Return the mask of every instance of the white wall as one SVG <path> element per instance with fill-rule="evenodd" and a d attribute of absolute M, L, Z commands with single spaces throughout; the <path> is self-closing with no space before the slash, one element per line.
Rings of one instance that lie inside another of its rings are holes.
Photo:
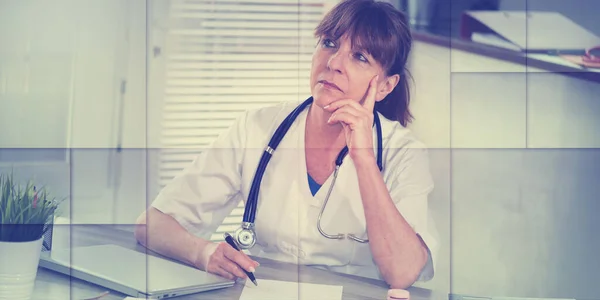
<path fill-rule="evenodd" d="M 0 147 L 4 148 L 0 167 L 4 170 L 14 169 L 20 179 L 34 178 L 41 183 L 49 182 L 48 186 L 59 197 L 68 197 L 62 211 L 75 223 L 132 223 L 145 206 L 146 174 L 146 1 L 140 0 L 75 1 L 5 0 L 0 3 L 0 119 Z M 65 159 L 48 161 L 48 153 L 54 153 L 57 148 L 71 148 Z M 119 98 L 121 80 L 127 80 L 127 91 L 123 99 Z M 123 152 L 115 151 L 120 133 Z M 10 160 L 6 153 L 11 147 Z"/>
<path fill-rule="evenodd" d="M 46 186 L 48 191 L 59 199 L 68 198 L 70 194 L 70 175 L 69 154 L 66 150 L 69 144 L 70 112 L 73 102 L 72 83 L 75 77 L 74 72 L 75 51 L 74 47 L 75 37 L 73 27 L 74 18 L 64 13 L 64 4 L 53 5 L 48 2 L 36 1 L 0 1 L 0 171 L 4 173 L 14 172 L 15 178 L 22 182 L 32 179 L 37 186 Z"/>
<path fill-rule="evenodd" d="M 456 50 L 450 51 L 444 48 L 416 42 L 411 68 L 416 84 L 413 106 L 416 120 L 412 127 L 431 149 L 432 171 L 436 181 L 436 188 L 430 200 L 441 237 L 442 251 L 435 280 L 422 286 L 451 291 L 457 293 L 502 296 L 596 298 L 599 293 L 597 271 L 600 267 L 600 238 L 593 230 L 600 227 L 600 222 L 594 215 L 600 208 L 598 199 L 600 176 L 597 166 L 600 161 L 600 121 L 599 84 L 530 68 L 500 61 Z"/>

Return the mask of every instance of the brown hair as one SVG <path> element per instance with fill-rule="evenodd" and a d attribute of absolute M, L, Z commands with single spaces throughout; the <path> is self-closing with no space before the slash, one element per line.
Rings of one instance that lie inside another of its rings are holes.
<path fill-rule="evenodd" d="M 327 36 L 336 39 L 347 33 L 353 47 L 364 49 L 370 53 L 382 66 L 387 76 L 397 74 L 401 77 L 395 88 L 382 101 L 376 102 L 375 109 L 388 119 L 400 122 L 405 127 L 413 118 L 409 109 L 410 96 L 409 85 L 407 78 L 408 71 L 406 65 L 412 45 L 412 37 L 406 16 L 401 12 L 388 3 L 371 0 L 344 0 L 336 5 L 333 9 L 329 11 L 315 30 L 315 37 Z"/>

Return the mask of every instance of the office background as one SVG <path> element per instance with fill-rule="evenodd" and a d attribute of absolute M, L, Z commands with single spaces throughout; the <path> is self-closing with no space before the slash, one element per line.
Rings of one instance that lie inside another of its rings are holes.
<path fill-rule="evenodd" d="M 460 16 L 464 10 L 489 10 L 528 11 L 559 12 L 565 16 L 573 20 L 583 27 L 593 32 L 597 35 L 600 35 L 600 27 L 597 20 L 596 13 L 600 7 L 600 2 L 595 0 L 577 0 L 573 1 L 559 0 L 388 0 L 387 2 L 394 4 L 406 11 L 411 13 L 413 26 L 421 30 L 429 32 L 437 35 L 459 37 L 459 31 Z"/>
<path fill-rule="evenodd" d="M 244 36 L 239 29 L 250 24 L 225 21 L 231 15 L 214 12 L 220 1 L 131 1 L 125 0 L 81 1 L 1 0 L 0 11 L 0 171 L 14 170 L 17 179 L 35 178 L 38 183 L 47 185 L 58 197 L 69 197 L 62 210 L 73 224 L 131 224 L 154 198 L 159 189 L 243 109 L 265 105 L 283 98 L 305 99 L 312 41 L 308 34 L 321 14 L 336 1 L 302 0 L 300 8 L 270 7 L 277 13 L 239 12 L 237 16 L 296 16 L 292 25 L 274 30 L 263 20 L 254 20 L 252 26 L 266 26 L 253 32 L 271 32 L 266 36 Z M 416 119 L 411 127 L 430 148 L 432 170 L 437 186 L 429 199 L 441 245 L 435 280 L 421 286 L 460 293 L 514 296 L 597 298 L 600 261 L 599 219 L 595 216 L 600 210 L 600 132 L 600 83 L 441 46 L 416 41 L 410 68 L 414 78 L 413 109 Z M 411 13 L 414 28 L 438 35 L 452 36 L 461 10 L 495 4 L 499 9 L 559 11 L 600 36 L 597 17 L 591 12 L 600 10 L 600 2 L 592 0 L 432 1 L 387 1 Z M 278 43 L 266 62 L 259 38 Z M 222 44 L 247 52 L 242 63 L 229 62 L 241 56 Z M 240 209 L 225 221 L 237 225 Z M 261 67 L 261 80 L 251 71 Z M 241 76 L 232 87 L 230 76 Z M 220 30 L 219 38 L 208 33 L 212 30 Z M 450 10 L 439 8 L 451 3 Z M 230 229 L 226 223 L 220 230 Z"/>

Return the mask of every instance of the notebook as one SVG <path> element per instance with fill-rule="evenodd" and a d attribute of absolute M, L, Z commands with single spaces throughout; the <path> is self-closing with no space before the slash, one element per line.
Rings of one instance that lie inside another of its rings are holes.
<path fill-rule="evenodd" d="M 161 299 L 190 294 L 233 286 L 235 282 L 183 264 L 115 245 L 97 245 L 82 247 L 74 247 L 70 249 L 54 249 L 50 252 L 41 252 L 40 263 L 41 267 L 61 273 L 134 297 L 139 297 L 151 299 Z"/>

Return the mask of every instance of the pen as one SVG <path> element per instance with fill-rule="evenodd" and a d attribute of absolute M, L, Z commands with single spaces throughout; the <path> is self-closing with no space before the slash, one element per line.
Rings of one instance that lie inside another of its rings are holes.
<path fill-rule="evenodd" d="M 224 233 L 224 236 L 227 243 L 235 249 L 235 250 L 240 251 L 240 250 L 237 246 L 237 245 L 233 239 L 228 233 Z M 252 272 L 248 272 L 243 267 L 242 269 L 248 277 L 255 285 L 256 286 L 258 285 L 256 280 Z"/>

